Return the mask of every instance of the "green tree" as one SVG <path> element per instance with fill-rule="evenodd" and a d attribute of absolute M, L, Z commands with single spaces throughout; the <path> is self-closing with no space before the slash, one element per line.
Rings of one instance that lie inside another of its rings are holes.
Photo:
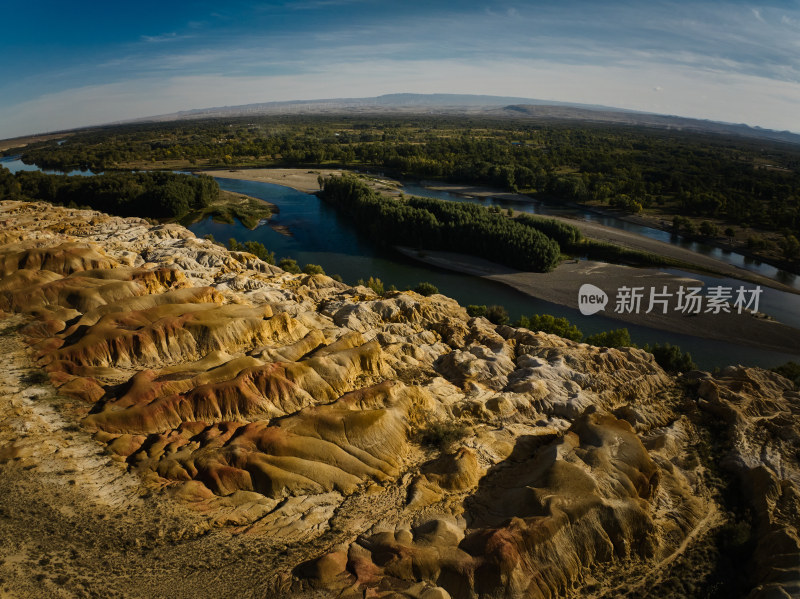
<path fill-rule="evenodd" d="M 719 230 L 717 226 L 713 224 L 708 221 L 703 221 L 700 225 L 699 230 L 700 234 L 705 237 L 712 238 L 719 236 Z"/>
<path fill-rule="evenodd" d="M 377 294 L 382 296 L 385 292 L 384 285 L 381 279 L 370 276 L 366 283 L 366 286 L 373 290 Z"/>
<path fill-rule="evenodd" d="M 18 181 L 9 170 L 1 166 L 0 167 L 0 199 L 8 199 L 16 195 L 21 193 L 21 187 Z"/>
<path fill-rule="evenodd" d="M 788 234 L 781 240 L 780 245 L 784 258 L 788 260 L 792 261 L 800 257 L 800 242 L 793 234 Z"/>
<path fill-rule="evenodd" d="M 540 331 L 557 335 L 575 341 L 581 341 L 583 334 L 576 326 L 570 323 L 568 319 L 564 318 L 557 318 L 549 314 L 535 315 L 529 317 L 522 316 L 516 325 L 534 331 Z"/>
<path fill-rule="evenodd" d="M 497 325 L 503 325 L 507 323 L 509 319 L 508 313 L 504 307 L 499 305 L 492 305 L 487 307 L 486 312 L 486 318 L 491 322 Z"/>
<path fill-rule="evenodd" d="M 687 219 L 686 218 L 684 225 L 684 234 L 689 237 L 695 237 L 697 234 L 697 228 L 693 222 Z"/>
<path fill-rule="evenodd" d="M 792 362 L 790 361 L 778 367 L 771 369 L 785 377 L 794 383 L 796 389 L 800 389 L 800 363 Z"/>
<path fill-rule="evenodd" d="M 268 251 L 266 247 L 260 242 L 248 240 L 244 244 L 244 250 L 254 255 L 270 264 L 275 264 L 274 252 Z"/>
<path fill-rule="evenodd" d="M 487 309 L 486 305 L 469 305 L 465 308 L 467 312 L 470 317 L 486 317 Z"/>
<path fill-rule="evenodd" d="M 324 269 L 320 265 L 314 264 L 306 264 L 303 268 L 303 273 L 311 275 L 315 275 L 320 274 L 324 275 L 325 273 Z"/>
<path fill-rule="evenodd" d="M 300 274 L 301 270 L 297 263 L 295 259 L 289 258 L 283 258 L 279 261 L 278 266 L 285 271 L 294 274 Z"/>
<path fill-rule="evenodd" d="M 614 329 L 616 330 L 607 331 L 588 336 L 585 340 L 586 343 L 600 347 L 610 347 L 615 348 L 624 347 L 628 347 L 632 345 L 630 334 L 627 328 Z"/>
<path fill-rule="evenodd" d="M 755 250 L 764 250 L 767 246 L 767 242 L 761 236 L 757 235 L 750 235 L 747 239 L 747 245 L 748 249 Z"/>
<path fill-rule="evenodd" d="M 652 353 L 658 364 L 668 372 L 685 372 L 693 370 L 697 367 L 693 361 L 690 353 L 682 351 L 679 346 L 674 346 L 668 343 L 661 345 L 657 343 L 651 347 L 646 344 L 643 349 L 648 352 Z"/>
<path fill-rule="evenodd" d="M 438 294 L 439 292 L 438 288 L 432 284 L 428 282 L 421 282 L 413 289 L 415 292 L 427 297 L 434 294 Z"/>

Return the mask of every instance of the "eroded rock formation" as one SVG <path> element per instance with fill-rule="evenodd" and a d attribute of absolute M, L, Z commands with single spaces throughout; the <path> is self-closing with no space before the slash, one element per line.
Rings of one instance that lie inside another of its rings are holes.
<path fill-rule="evenodd" d="M 242 252 L 230 252 L 179 227 L 29 203 L 1 202 L 0 314 L 23 320 L 17 332 L 29 347 L 31 361 L 70 404 L 73 423 L 129 482 L 120 495 L 151 494 L 190 510 L 220 535 L 244 535 L 261 548 L 262 596 L 407 597 L 413 598 L 686 596 L 718 584 L 719 564 L 741 565 L 738 580 L 752 597 L 796 596 L 800 591 L 798 460 L 800 399 L 787 380 L 759 369 L 731 368 L 714 377 L 705 372 L 670 378 L 644 350 L 598 348 L 470 317 L 450 298 L 395 292 L 380 298 L 367 288 L 346 286 L 323 275 L 292 275 Z M 13 468 L 23 457 L 37 455 L 3 422 L 0 468 Z M 734 559 L 724 555 L 728 530 L 741 531 Z"/>

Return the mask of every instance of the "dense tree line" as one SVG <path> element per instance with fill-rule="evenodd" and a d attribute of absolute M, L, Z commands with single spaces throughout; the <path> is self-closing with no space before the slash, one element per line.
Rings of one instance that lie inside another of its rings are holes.
<path fill-rule="evenodd" d="M 521 214 L 515 217 L 517 221 L 527 226 L 537 229 L 549 237 L 557 241 L 562 248 L 577 248 L 583 240 L 581 231 L 577 227 L 554 219 L 535 216 L 527 214 Z"/>
<path fill-rule="evenodd" d="M 787 144 L 717 135 L 623 126 L 446 117 L 389 117 L 357 118 L 319 117 L 255 117 L 126 126 L 76 133 L 59 145 L 49 141 L 26 148 L 22 159 L 46 168 L 104 170 L 127 167 L 134 162 L 156 165 L 165 161 L 182 161 L 205 166 L 294 166 L 331 165 L 378 168 L 401 175 L 484 184 L 541 195 L 555 201 L 599 202 L 633 212 L 653 206 L 669 213 L 723 219 L 732 223 L 797 234 L 800 230 L 800 149 Z"/>
<path fill-rule="evenodd" d="M 6 169 L 0 167 L 0 197 L 39 200 L 61 205 L 83 206 L 121 216 L 134 216 L 160 218 L 179 218 L 191 211 L 204 208 L 219 198 L 219 187 L 216 181 L 208 176 L 195 176 L 165 172 L 114 173 L 88 177 L 46 174 L 36 171 L 21 171 L 13 175 Z"/>
<path fill-rule="evenodd" d="M 523 270 L 548 271 L 556 265 L 560 256 L 559 244 L 535 228 L 488 210 L 482 206 L 416 197 L 400 200 L 381 196 L 354 176 L 329 176 L 321 180 L 323 198 L 347 214 L 376 241 L 387 244 L 459 252 L 482 257 Z"/>

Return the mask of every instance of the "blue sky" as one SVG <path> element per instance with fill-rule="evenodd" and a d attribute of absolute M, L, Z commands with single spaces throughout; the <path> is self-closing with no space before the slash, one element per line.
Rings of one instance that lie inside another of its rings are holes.
<path fill-rule="evenodd" d="M 0 44 L 0 138 L 115 121 L 194 108 L 281 100 L 371 96 L 396 92 L 494 94 L 588 103 L 800 131 L 800 0 L 767 4 L 735 1 L 649 2 L 528 1 L 524 2 L 319 0 L 180 2 L 142 0 L 134 3 L 29 0 L 0 4 L 3 28 Z"/>

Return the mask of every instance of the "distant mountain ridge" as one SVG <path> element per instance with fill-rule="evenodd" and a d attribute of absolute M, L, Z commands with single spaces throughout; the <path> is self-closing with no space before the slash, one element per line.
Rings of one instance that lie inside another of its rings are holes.
<path fill-rule="evenodd" d="M 484 95 L 452 94 L 429 94 L 395 93 L 374 97 L 281 101 L 187 110 L 140 120 L 183 118 L 195 118 L 210 115 L 254 114 L 263 113 L 322 112 L 336 110 L 374 108 L 393 108 L 404 109 L 413 108 L 462 109 L 484 109 L 515 104 L 564 106 L 572 106 L 588 109 L 629 111 L 598 105 L 592 105 L 526 98 Z"/>
<path fill-rule="evenodd" d="M 455 114 L 481 115 L 503 118 L 529 118 L 533 120 L 590 122 L 640 126 L 714 133 L 800 144 L 800 135 L 787 131 L 776 131 L 748 125 L 644 112 L 607 106 L 525 98 L 487 95 L 394 93 L 375 97 L 280 101 L 187 110 L 125 122 L 163 122 L 172 120 L 245 116 L 307 114 L 325 114 L 362 115 L 379 113 L 384 114 Z"/>

